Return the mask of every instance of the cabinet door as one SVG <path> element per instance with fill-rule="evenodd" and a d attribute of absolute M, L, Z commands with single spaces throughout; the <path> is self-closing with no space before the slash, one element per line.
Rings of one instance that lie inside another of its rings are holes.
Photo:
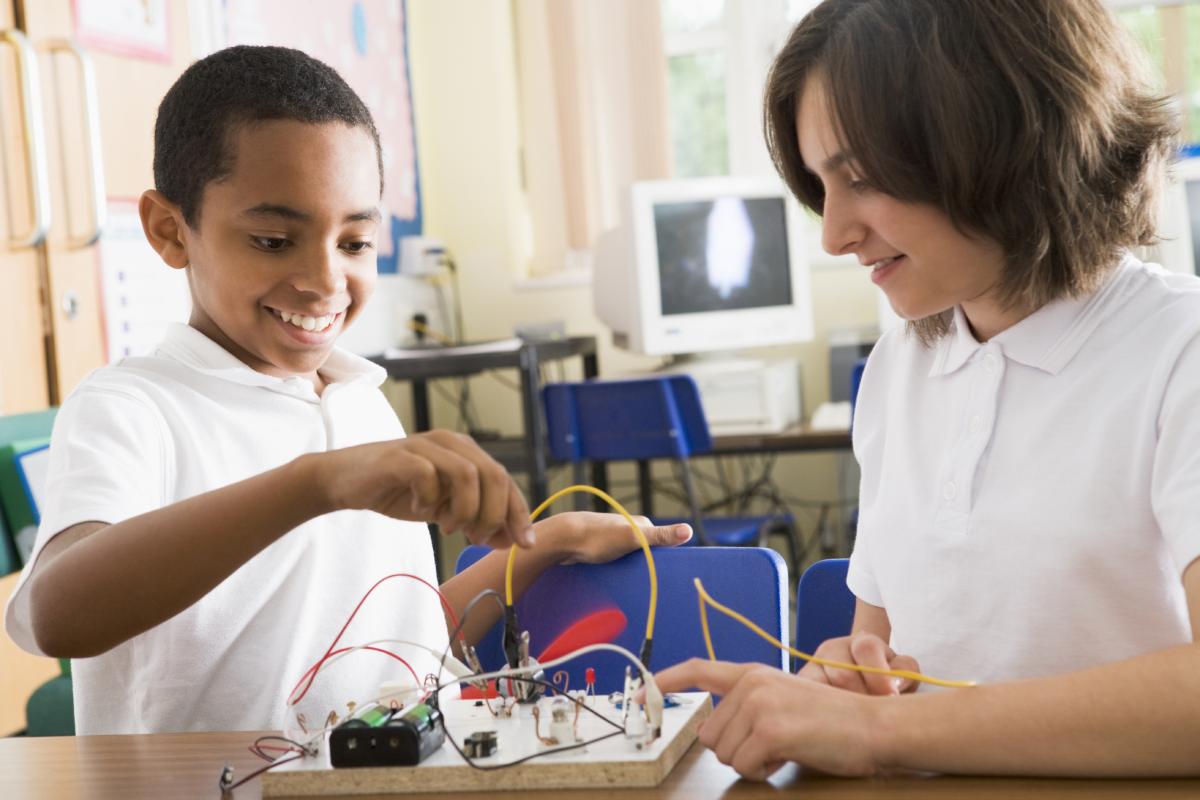
<path fill-rule="evenodd" d="M 0 55 L 0 162 L 3 166 L 0 179 L 0 298 L 5 314 L 0 340 L 0 415 L 46 408 L 49 401 L 46 355 L 46 334 L 41 296 L 41 253 L 33 241 L 37 227 L 35 191 L 48 192 L 49 186 L 36 187 L 30 182 L 35 176 L 33 149 L 46 144 L 38 139 L 28 112 L 32 99 L 27 93 L 37 85 L 23 87 L 22 75 L 28 75 L 27 62 L 22 62 L 19 51 L 19 32 L 14 36 L 14 14 L 12 5 L 0 2 L 0 30 L 4 31 Z"/>
<path fill-rule="evenodd" d="M 77 36 L 73 0 L 20 0 L 26 33 L 41 53 L 42 77 L 47 113 L 47 134 L 53 154 L 50 168 L 54 214 L 45 249 L 47 264 L 47 307 L 51 332 L 50 369 L 53 398 L 59 403 L 86 374 L 106 361 L 98 252 L 96 244 L 87 242 L 95 224 L 93 175 L 87 154 L 90 131 L 84 122 L 83 72 L 63 41 Z M 153 128 L 158 105 L 164 93 L 192 60 L 188 23 L 188 3 L 167 2 L 169 54 L 164 58 L 106 51 L 83 43 L 94 69 L 101 166 L 106 185 L 102 205 L 110 198 L 133 200 L 152 185 Z"/>

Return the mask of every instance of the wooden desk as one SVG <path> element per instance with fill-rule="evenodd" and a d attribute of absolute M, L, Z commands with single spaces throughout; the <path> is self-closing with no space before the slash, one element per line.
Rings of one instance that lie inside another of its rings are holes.
<path fill-rule="evenodd" d="M 262 764 L 246 750 L 256 733 L 191 733 L 181 734 L 23 739 L 0 739 L 0 796 L 8 800 L 52 798 L 56 800 L 121 798 L 131 800 L 173 798 L 220 798 L 216 783 L 224 763 L 232 764 L 240 776 Z M 864 780 L 839 779 L 807 773 L 793 766 L 785 767 L 767 784 L 743 782 L 708 751 L 695 744 L 661 787 L 654 790 L 593 790 L 561 793 L 563 797 L 585 800 L 642 800 L 646 798 L 702 799 L 707 798 L 775 798 L 782 795 L 814 800 L 890 800 L 894 798 L 935 798 L 981 800 L 1084 798 L 1102 800 L 1110 798 L 1195 798 L 1200 796 L 1200 780 L 1125 781 L 911 777 Z M 397 795 L 404 798 L 488 800 L 492 798 L 529 796 L 498 791 L 486 793 Z M 257 778 L 232 794 L 235 799 L 260 798 L 260 784 Z M 497 773 L 497 786 L 502 786 L 502 773 Z"/>
<path fill-rule="evenodd" d="M 712 436 L 713 449 L 696 457 L 755 455 L 770 453 L 791 453 L 833 451 L 851 451 L 851 434 L 849 430 L 815 430 L 806 425 L 796 425 L 781 432 Z M 653 491 L 650 466 L 650 461 L 637 461 L 637 474 L 639 490 L 640 513 L 653 517 Z"/>

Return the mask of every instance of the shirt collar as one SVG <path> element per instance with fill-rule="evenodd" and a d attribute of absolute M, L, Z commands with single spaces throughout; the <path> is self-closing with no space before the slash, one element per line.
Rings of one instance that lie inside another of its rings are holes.
<path fill-rule="evenodd" d="M 1140 267 L 1140 262 L 1128 253 L 1119 266 L 1113 270 L 1097 290 L 1081 297 L 1064 297 L 1051 302 L 991 339 L 988 344 L 997 347 L 1007 359 L 1056 375 L 1068 364 L 1110 311 L 1130 281 L 1120 279 Z M 977 341 L 971 332 L 961 306 L 955 306 L 950 332 L 937 345 L 938 350 L 929 373 L 931 377 L 950 374 L 962 367 L 984 344 Z"/>
<path fill-rule="evenodd" d="M 176 360 L 204 374 L 242 385 L 258 387 L 316 402 L 320 401 L 310 381 L 298 376 L 283 378 L 268 375 L 252 369 L 211 339 L 188 324 L 173 323 L 168 326 L 165 337 L 154 353 Z M 328 384 L 342 384 L 361 383 L 373 388 L 380 386 L 386 378 L 386 370 L 363 358 L 335 346 L 319 371 Z"/>

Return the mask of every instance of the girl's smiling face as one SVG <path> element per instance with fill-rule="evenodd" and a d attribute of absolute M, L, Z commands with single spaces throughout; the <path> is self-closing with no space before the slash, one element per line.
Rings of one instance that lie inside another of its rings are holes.
<path fill-rule="evenodd" d="M 947 214 L 932 205 L 901 201 L 871 187 L 856 170 L 854 155 L 845 151 L 831 115 L 824 81 L 816 74 L 806 82 L 799 105 L 796 123 L 801 156 L 807 170 L 820 180 L 824 188 L 822 246 L 833 255 L 855 254 L 862 265 L 871 268 L 871 279 L 885 292 L 894 311 L 906 320 L 919 320 L 961 305 L 977 337 L 985 341 L 1021 319 L 1025 313 L 1003 308 L 994 296 L 1006 259 L 1001 247 L 989 239 L 968 236 L 956 228 Z"/>

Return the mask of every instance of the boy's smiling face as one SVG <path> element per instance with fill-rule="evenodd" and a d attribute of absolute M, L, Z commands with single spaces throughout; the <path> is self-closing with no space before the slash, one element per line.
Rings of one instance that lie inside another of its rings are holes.
<path fill-rule="evenodd" d="M 190 324 L 256 370 L 277 377 L 304 376 L 323 386 L 318 374 L 340 332 L 357 316 L 372 293 L 376 279 L 376 239 L 380 218 L 380 183 L 375 146 L 367 130 L 337 122 L 315 124 L 289 120 L 274 120 L 241 126 L 229 136 L 233 165 L 230 176 L 205 186 L 195 228 L 182 224 L 179 233 L 184 246 L 193 306 Z"/>

